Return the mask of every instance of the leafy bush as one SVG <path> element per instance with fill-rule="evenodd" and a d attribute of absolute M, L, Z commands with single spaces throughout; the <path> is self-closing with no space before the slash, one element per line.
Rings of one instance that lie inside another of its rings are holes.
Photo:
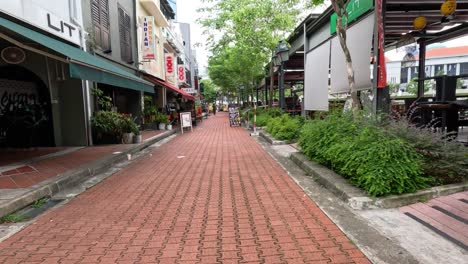
<path fill-rule="evenodd" d="M 91 122 L 95 138 L 98 143 L 119 143 L 123 133 L 132 133 L 139 134 L 139 127 L 133 120 L 130 116 L 123 115 L 113 111 L 97 111 L 92 118 Z"/>
<path fill-rule="evenodd" d="M 169 119 L 167 115 L 163 113 L 158 113 L 156 117 L 156 122 L 158 122 L 160 124 L 170 124 Z"/>
<path fill-rule="evenodd" d="M 271 117 L 267 123 L 267 131 L 274 137 L 280 140 L 292 140 L 297 139 L 302 126 L 304 122 L 302 118 L 298 117 L 292 117 L 287 114 L 285 114 L 279 117 Z"/>
<path fill-rule="evenodd" d="M 132 133 L 136 134 L 136 133 L 139 129 L 138 125 L 136 124 L 130 116 L 122 116 L 121 119 L 121 124 L 123 133 Z"/>
<path fill-rule="evenodd" d="M 439 185 L 463 182 L 467 180 L 468 174 L 468 149 L 462 144 L 451 140 L 445 135 L 435 132 L 428 128 L 424 129 L 418 128 L 404 120 L 392 121 L 386 126 L 386 132 L 404 140 L 406 144 L 412 146 L 419 154 L 423 156 L 424 161 L 422 166 L 423 172 L 426 177 L 431 177 L 435 178 L 434 185 Z"/>
<path fill-rule="evenodd" d="M 95 132 L 99 134 L 107 135 L 115 137 L 120 137 L 123 132 L 122 121 L 122 115 L 116 112 L 112 111 L 97 111 L 94 115 L 91 120 L 92 126 Z"/>
<path fill-rule="evenodd" d="M 423 157 L 410 145 L 404 140 L 386 132 L 379 127 L 374 125 L 365 118 L 354 118 L 350 115 L 334 113 L 321 120 L 314 120 L 306 123 L 302 129 L 299 140 L 299 144 L 307 157 L 331 168 L 349 180 L 353 184 L 361 188 L 373 196 L 381 196 L 391 194 L 398 194 L 417 191 L 419 189 L 428 187 L 432 179 L 423 176 Z"/>
<path fill-rule="evenodd" d="M 257 114 L 256 120 L 256 124 L 258 127 L 262 127 L 266 126 L 271 117 L 267 114 L 266 113 L 262 113 L 258 115 Z"/>

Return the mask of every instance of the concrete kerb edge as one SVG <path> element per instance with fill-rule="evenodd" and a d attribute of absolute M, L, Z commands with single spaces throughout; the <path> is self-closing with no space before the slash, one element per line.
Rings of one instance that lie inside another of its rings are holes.
<path fill-rule="evenodd" d="M 127 154 L 134 154 L 178 132 L 175 130 L 171 130 L 163 133 L 139 144 L 124 150 L 120 153 L 110 157 L 106 157 L 67 171 L 43 182 L 35 186 L 32 190 L 5 203 L 0 205 L 0 217 L 7 215 L 25 207 L 37 200 L 38 200 L 44 197 L 51 196 L 65 189 L 80 183 L 97 174 L 104 172 L 115 164 L 128 159 Z"/>
<path fill-rule="evenodd" d="M 423 190 L 413 193 L 399 195 L 395 195 L 379 198 L 371 197 L 358 188 L 348 183 L 346 179 L 325 167 L 308 160 L 304 154 L 298 152 L 296 153 L 292 153 L 290 159 L 298 166 L 318 182 L 328 189 L 352 208 L 356 210 L 383 208 L 395 208 L 428 200 L 438 197 L 468 190 L 468 183 L 455 184 L 449 185 L 439 186 Z"/>
<path fill-rule="evenodd" d="M 259 135 L 266 140 L 269 144 L 274 145 L 286 145 L 292 143 L 291 141 L 279 140 L 274 139 L 270 134 L 265 131 L 259 131 Z"/>

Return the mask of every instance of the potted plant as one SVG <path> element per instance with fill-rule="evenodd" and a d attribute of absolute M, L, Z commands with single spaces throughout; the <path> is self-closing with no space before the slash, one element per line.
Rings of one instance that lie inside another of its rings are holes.
<path fill-rule="evenodd" d="M 96 111 L 94 115 L 91 120 L 95 142 L 103 144 L 111 144 L 120 143 L 123 131 L 122 128 L 122 116 L 116 112 L 110 111 Z"/>
<path fill-rule="evenodd" d="M 157 119 L 157 120 L 159 124 L 159 130 L 165 130 L 166 124 L 168 122 L 168 118 L 165 114 L 161 113 L 159 113 Z"/>
<path fill-rule="evenodd" d="M 133 132 L 134 133 L 133 142 L 134 143 L 141 143 L 142 141 L 142 136 L 138 126 L 136 126 Z"/>
<path fill-rule="evenodd" d="M 166 126 L 167 130 L 172 130 L 172 123 L 168 118 L 167 124 L 166 122 Z"/>
<path fill-rule="evenodd" d="M 129 144 L 133 143 L 133 141 L 134 131 L 138 131 L 138 127 L 131 117 L 129 116 L 122 115 L 121 124 L 122 122 L 122 142 L 125 144 Z"/>

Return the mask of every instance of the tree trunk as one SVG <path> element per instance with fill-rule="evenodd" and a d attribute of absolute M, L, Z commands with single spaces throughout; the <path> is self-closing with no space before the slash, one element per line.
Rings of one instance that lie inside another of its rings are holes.
<path fill-rule="evenodd" d="M 332 0 L 332 5 L 334 10 L 337 15 L 336 29 L 338 38 L 344 54 L 345 56 L 346 64 L 347 68 L 348 80 L 352 102 L 352 106 L 353 112 L 359 111 L 361 108 L 361 104 L 359 99 L 357 90 L 355 86 L 354 70 L 353 68 L 351 55 L 348 47 L 346 42 L 347 36 L 346 29 L 347 31 L 347 26 L 343 26 L 343 16 L 347 17 L 347 13 L 346 8 L 348 1 L 340 1 Z"/>

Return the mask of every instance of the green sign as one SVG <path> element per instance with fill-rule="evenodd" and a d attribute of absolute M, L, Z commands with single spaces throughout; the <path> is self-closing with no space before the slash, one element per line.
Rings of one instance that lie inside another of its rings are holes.
<path fill-rule="evenodd" d="M 350 0 L 348 6 L 347 4 L 347 9 L 349 21 L 349 23 L 353 22 L 355 20 L 360 17 L 368 11 L 372 9 L 374 4 L 374 0 Z M 337 16 L 335 12 L 331 17 L 330 26 L 330 32 L 332 36 L 336 31 L 336 26 Z M 347 18 L 343 17 L 343 26 L 346 22 L 346 19 Z"/>

